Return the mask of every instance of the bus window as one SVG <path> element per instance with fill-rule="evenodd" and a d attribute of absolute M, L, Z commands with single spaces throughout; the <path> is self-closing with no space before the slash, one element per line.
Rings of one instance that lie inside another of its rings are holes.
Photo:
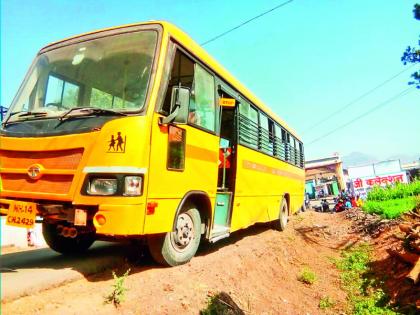
<path fill-rule="evenodd" d="M 270 143 L 270 142 L 269 121 L 267 116 L 260 112 L 259 116 L 260 122 L 259 144 L 259 148 L 264 152 L 270 154 L 272 154 L 273 150 L 272 143 Z"/>
<path fill-rule="evenodd" d="M 45 103 L 46 106 L 55 106 L 58 108 L 70 108 L 78 106 L 78 102 L 80 87 L 77 85 L 61 79 L 56 77 L 57 76 L 49 75 Z"/>
<path fill-rule="evenodd" d="M 241 143 L 249 146 L 256 149 L 258 148 L 258 113 L 256 109 L 255 109 L 247 103 L 242 100 L 239 105 L 240 118 L 239 127 L 239 139 Z"/>
<path fill-rule="evenodd" d="M 304 158 L 303 145 L 300 141 L 299 144 L 299 162 L 300 160 L 299 165 L 300 167 L 304 167 Z"/>
<path fill-rule="evenodd" d="M 282 128 L 282 143 L 284 147 L 284 159 L 285 161 L 289 161 L 289 155 L 290 157 L 289 148 L 289 139 L 288 134 L 285 129 Z"/>
<path fill-rule="evenodd" d="M 195 64 L 194 83 L 194 87 L 190 103 L 189 122 L 209 130 L 214 131 L 215 129 L 215 114 L 216 110 L 215 103 L 215 90 L 214 77 L 202 67 L 198 64 Z"/>
<path fill-rule="evenodd" d="M 285 133 L 286 137 L 285 146 L 286 156 L 285 160 L 289 162 L 290 162 L 293 156 L 292 157 L 291 146 L 291 139 L 290 135 L 286 130 Z"/>
<path fill-rule="evenodd" d="M 196 63 L 180 50 L 177 50 L 175 55 L 163 105 L 160 111 L 167 115 L 170 113 L 170 108 L 172 88 L 176 86 L 188 87 L 191 91 L 190 105 L 188 121 L 191 124 L 213 131 L 215 130 L 215 115 L 216 111 L 215 96 L 215 88 L 214 77 L 202 67 Z"/>
<path fill-rule="evenodd" d="M 284 131 L 279 125 L 275 124 L 275 156 L 281 159 L 281 160 L 285 160 L 285 147 L 283 139 L 284 139 Z"/>
<path fill-rule="evenodd" d="M 108 93 L 101 91 L 97 89 L 93 88 L 91 93 L 90 106 L 95 107 L 111 108 L 112 106 L 112 95 Z"/>
<path fill-rule="evenodd" d="M 169 170 L 180 170 L 182 171 L 185 167 L 185 130 L 174 126 L 169 126 L 168 135 L 168 145 L 167 168 Z"/>
<path fill-rule="evenodd" d="M 122 109 L 128 107 L 128 108 L 133 107 L 135 107 L 135 104 L 126 100 L 123 99 L 117 96 L 114 96 L 106 92 L 99 90 L 95 88 L 92 88 L 89 105 L 93 107 L 104 108 Z"/>
<path fill-rule="evenodd" d="M 192 89 L 193 84 L 194 72 L 194 62 L 183 53 L 179 50 L 177 50 L 175 56 L 173 63 L 169 81 L 163 105 L 161 111 L 166 114 L 170 114 L 170 108 L 172 89 L 175 86 L 189 87 L 188 88 Z"/>
<path fill-rule="evenodd" d="M 293 136 L 290 137 L 291 143 L 291 160 L 296 166 L 297 164 L 297 159 L 298 153 L 297 155 L 296 140 Z"/>

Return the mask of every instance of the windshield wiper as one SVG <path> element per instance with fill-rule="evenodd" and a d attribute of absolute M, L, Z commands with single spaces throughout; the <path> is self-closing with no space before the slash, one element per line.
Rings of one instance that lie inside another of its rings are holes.
<path fill-rule="evenodd" d="M 112 115 L 127 116 L 127 114 L 120 112 L 108 109 L 97 108 L 93 107 L 74 107 L 69 110 L 59 117 L 59 120 L 62 121 L 71 117 L 77 117 L 89 115 L 95 114 L 93 115 Z M 68 117 L 68 115 L 75 111 L 80 111 L 80 114 L 73 116 Z"/>
<path fill-rule="evenodd" d="M 16 112 L 12 112 L 3 123 L 3 126 L 6 126 L 10 118 L 13 116 L 20 114 L 18 117 L 18 118 L 22 117 L 31 116 L 38 118 L 36 117 L 43 117 L 47 115 L 49 113 L 45 112 L 40 112 L 22 111 L 18 111 Z"/>

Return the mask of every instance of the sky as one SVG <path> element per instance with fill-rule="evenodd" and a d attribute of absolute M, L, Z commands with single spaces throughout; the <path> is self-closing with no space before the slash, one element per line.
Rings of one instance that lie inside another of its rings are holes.
<path fill-rule="evenodd" d="M 416 1 L 402 0 L 295 0 L 204 46 L 207 51 L 238 79 L 297 131 L 304 141 L 306 159 L 329 156 L 337 152 L 343 157 L 356 150 L 383 160 L 391 156 L 420 156 L 420 91 L 413 88 L 402 94 L 408 87 L 409 75 L 420 67 L 419 63 L 410 69 L 401 63 L 400 58 L 407 45 L 417 45 L 420 34 L 420 21 L 414 19 L 412 11 Z M 184 1 L 100 0 L 45 0 L 41 1 L 1 0 L 1 105 L 8 107 L 38 50 L 47 44 L 70 36 L 106 27 L 151 20 L 166 20 L 176 24 L 200 44 L 243 22 L 280 4 L 286 0 L 247 1 L 241 0 Z M 331 114 L 343 108 L 340 113 L 331 118 Z"/>

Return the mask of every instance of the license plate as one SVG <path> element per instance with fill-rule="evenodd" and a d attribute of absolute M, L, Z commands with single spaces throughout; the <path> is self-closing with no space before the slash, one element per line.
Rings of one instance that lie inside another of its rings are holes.
<path fill-rule="evenodd" d="M 75 214 L 74 225 L 77 226 L 86 226 L 87 224 L 87 211 L 81 209 L 77 209 L 75 210 Z"/>
<path fill-rule="evenodd" d="M 8 214 L 7 215 L 6 224 L 12 226 L 26 228 L 33 228 L 35 224 L 36 215 L 37 211 L 36 212 L 37 207 L 35 203 L 16 201 L 12 201 L 9 206 Z"/>

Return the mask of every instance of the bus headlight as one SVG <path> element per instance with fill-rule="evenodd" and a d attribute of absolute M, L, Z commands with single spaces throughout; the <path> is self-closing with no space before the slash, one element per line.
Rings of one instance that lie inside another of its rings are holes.
<path fill-rule="evenodd" d="M 129 196 L 140 196 L 142 193 L 142 177 L 140 176 L 126 176 L 124 182 L 124 195 Z"/>
<path fill-rule="evenodd" d="M 113 195 L 117 192 L 117 188 L 118 184 L 117 179 L 107 178 L 94 178 L 90 180 L 87 190 L 87 193 L 91 195 Z"/>

